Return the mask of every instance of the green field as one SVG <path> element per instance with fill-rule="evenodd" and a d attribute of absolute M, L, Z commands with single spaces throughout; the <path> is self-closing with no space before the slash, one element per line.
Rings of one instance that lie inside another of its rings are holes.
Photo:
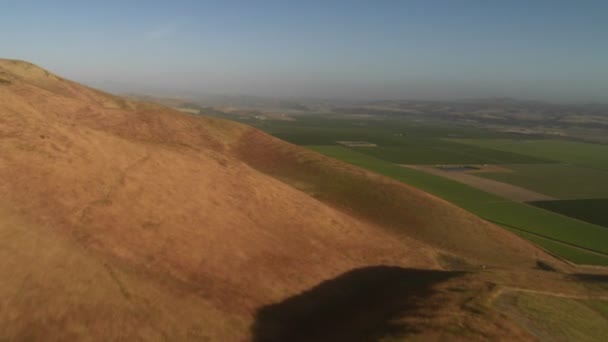
<path fill-rule="evenodd" d="M 568 164 L 512 164 L 514 165 L 503 165 L 514 172 L 504 172 L 478 173 L 475 175 L 515 185 L 561 199 L 608 198 L 608 171 L 606 171 Z"/>
<path fill-rule="evenodd" d="M 570 245 L 564 244 L 551 239 L 546 238 L 519 230 L 506 227 L 504 227 L 519 236 L 532 242 L 552 253 L 578 264 L 599 265 L 606 265 L 606 256 L 599 254 L 589 252 Z"/>
<path fill-rule="evenodd" d="M 372 142 L 382 146 L 407 146 L 413 144 L 418 144 L 418 141 L 444 146 L 449 142 L 439 140 L 446 138 L 454 139 L 463 138 L 488 139 L 495 138 L 511 139 L 519 136 L 512 133 L 500 133 L 457 124 L 448 124 L 440 122 L 422 122 L 400 119 L 353 118 L 329 114 L 307 114 L 296 116 L 294 121 L 269 120 L 259 121 L 247 120 L 229 117 L 261 129 L 266 132 L 289 142 L 300 145 L 329 145 L 341 140 L 363 140 Z"/>
<path fill-rule="evenodd" d="M 603 170 L 608 170 L 608 145 L 593 144 L 559 140 L 533 140 L 511 139 L 450 139 L 450 140 L 475 146 L 527 155 L 540 158 L 550 159 L 556 161 Z"/>
<path fill-rule="evenodd" d="M 388 161 L 399 164 L 456 164 L 460 163 L 481 164 L 549 163 L 554 162 L 545 158 L 510 152 L 501 151 L 448 141 L 442 138 L 473 137 L 483 138 L 496 137 L 516 137 L 510 133 L 498 133 L 471 127 L 432 122 L 423 123 L 414 121 L 391 119 L 384 120 L 372 119 L 356 119 L 330 115 L 311 115 L 298 116 L 296 121 L 286 121 L 274 120 L 247 122 L 279 138 L 298 145 L 334 145 L 338 141 L 365 141 L 379 145 L 378 147 L 364 148 L 355 148 L 360 152 Z"/>
<path fill-rule="evenodd" d="M 567 200 L 553 201 L 546 201 L 532 202 L 531 204 L 541 208 L 572 217 L 601 226 L 608 227 L 608 199 L 602 199 Z"/>
<path fill-rule="evenodd" d="M 410 169 L 363 154 L 344 147 L 331 146 L 308 146 L 309 148 L 326 155 L 393 178 L 445 199 L 483 218 L 499 224 L 516 228 L 543 238 L 533 241 L 556 254 L 580 263 L 608 265 L 608 235 L 608 230 L 602 227 L 576 220 L 525 204 L 513 202 L 454 181 L 415 170 Z M 585 248 L 597 253 L 584 251 Z M 562 248 L 569 245 L 575 248 Z"/>
<path fill-rule="evenodd" d="M 519 154 L 509 152 L 499 151 L 462 144 L 445 141 L 438 139 L 410 139 L 405 143 L 399 145 L 372 147 L 358 147 L 354 149 L 360 152 L 388 161 L 399 164 L 420 164 L 424 165 L 435 164 L 500 164 L 523 163 L 550 163 L 551 161 Z"/>

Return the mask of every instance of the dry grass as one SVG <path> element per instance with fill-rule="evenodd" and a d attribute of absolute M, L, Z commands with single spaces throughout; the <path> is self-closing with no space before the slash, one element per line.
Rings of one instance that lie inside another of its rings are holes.
<path fill-rule="evenodd" d="M 279 302 L 356 268 L 385 265 L 422 269 L 441 269 L 437 254 L 447 252 L 468 260 L 467 265 L 494 265 L 515 270 L 534 267 L 538 258 L 560 267 L 565 266 L 524 241 L 453 206 L 417 190 L 282 142 L 248 127 L 221 120 L 191 116 L 155 105 L 125 100 L 70 82 L 25 62 L 0 60 L 0 74 L 12 83 L 0 87 L 0 299 L 0 340 L 206 340 L 237 341 L 250 338 L 257 309 Z M 474 313 L 457 308 L 468 299 L 443 292 L 452 304 L 444 312 L 471 318 Z M 501 334 L 501 328 L 495 328 L 496 316 L 489 315 L 478 323 L 483 334 Z M 296 181 L 311 187 L 317 198 L 289 185 Z M 467 282 L 471 294 L 484 287 L 483 283 Z M 432 332 L 443 321 L 427 327 Z"/>
<path fill-rule="evenodd" d="M 608 333 L 608 317 L 600 311 L 606 309 L 608 302 L 559 297 L 548 295 L 512 292 L 501 296 L 498 300 L 496 305 L 522 326 L 532 333 L 537 339 L 548 341 L 604 341 Z"/>
<path fill-rule="evenodd" d="M 434 251 L 419 242 L 399 240 L 373 225 L 348 216 L 287 185 L 253 169 L 229 153 L 231 143 L 237 141 L 244 127 L 227 121 L 189 116 L 157 106 L 123 101 L 51 75 L 26 63 L 1 61 L 0 70 L 11 75 L 13 84 L 0 90 L 0 186 L 4 210 L 38 228 L 21 240 L 3 240 L 11 246 L 5 252 L 2 277 L 8 292 L 0 298 L 22 324 L 15 324 L 3 337 L 21 339 L 31 333 L 34 322 L 47 323 L 71 331 L 70 324 L 99 326 L 97 337 L 116 337 L 122 326 L 131 326 L 138 333 L 137 324 L 123 318 L 135 311 L 156 323 L 162 317 L 139 306 L 115 306 L 115 314 L 87 315 L 96 303 L 86 293 L 95 289 L 100 302 L 108 295 L 125 304 L 127 293 L 140 296 L 143 302 L 167 311 L 198 312 L 194 321 L 201 323 L 207 335 L 241 338 L 247 336 L 253 313 L 257 307 L 274 302 L 355 267 L 382 264 L 435 268 Z M 53 263 L 43 267 L 33 262 L 42 251 L 30 245 L 46 230 L 66 242 L 54 256 L 44 257 Z M 42 287 L 33 287 L 34 299 L 21 301 L 15 293 L 26 279 L 39 279 Z M 170 336 L 183 336 L 194 320 L 173 319 L 165 332 Z M 84 276 L 81 292 L 65 292 L 59 287 L 45 288 L 43 284 L 61 279 L 65 282 L 78 284 Z M 167 286 L 178 293 L 159 301 L 140 289 L 138 283 L 165 294 Z M 62 301 L 76 300 L 74 306 L 56 307 L 41 297 Z M 120 278 L 123 267 L 134 281 L 122 280 L 120 290 L 112 277 Z M 83 259 L 69 268 L 61 259 Z M 194 296 L 199 299 L 187 305 L 179 297 Z M 40 308 L 30 321 L 26 314 L 36 305 Z M 87 260 L 104 260 L 95 268 L 86 265 Z M 87 331 L 80 329 L 69 335 L 56 336 L 83 336 Z M 23 268 L 23 276 L 9 275 L 16 268 Z M 48 327 L 33 328 L 42 334 Z M 104 277 L 107 281 L 95 281 L 95 277 Z M 65 320 L 63 328 L 55 320 Z M 228 323 L 230 334 L 223 328 Z"/>

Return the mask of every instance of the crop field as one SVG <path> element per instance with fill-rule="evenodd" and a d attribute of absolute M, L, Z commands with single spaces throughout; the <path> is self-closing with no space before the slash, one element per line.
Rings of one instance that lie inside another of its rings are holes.
<path fill-rule="evenodd" d="M 297 116 L 295 121 L 264 120 L 247 122 L 275 136 L 334 158 L 392 178 L 442 198 L 489 221 L 496 223 L 535 243 L 545 249 L 574 262 L 585 264 L 608 265 L 608 229 L 598 225 L 597 219 L 586 222 L 567 212 L 516 202 L 498 195 L 489 193 L 457 181 L 422 171 L 404 167 L 398 164 L 426 165 L 449 164 L 457 165 L 478 164 L 494 164 L 513 172 L 482 172 L 475 175 L 500 181 L 556 198 L 599 197 L 606 198 L 608 166 L 608 151 L 605 146 L 553 140 L 530 139 L 529 135 L 499 132 L 451 123 L 402 119 L 314 114 Z M 341 146 L 336 141 L 363 141 L 378 145 L 373 147 Z"/>
<path fill-rule="evenodd" d="M 399 119 L 354 118 L 327 114 L 309 114 L 297 116 L 295 121 L 285 121 L 275 120 L 255 121 L 228 117 L 244 122 L 289 142 L 300 145 L 328 145 L 333 144 L 337 141 L 368 141 L 383 146 L 434 145 L 440 146 L 450 146 L 449 142 L 440 139 L 460 139 L 464 138 L 487 139 L 499 138 L 504 139 L 516 138 L 517 134 L 492 132 L 482 129 L 455 124 L 449 124 L 438 122 L 422 122 Z M 541 157 L 527 160 L 546 160 Z M 457 147 L 463 144 L 456 144 Z"/>
<path fill-rule="evenodd" d="M 591 224 L 565 216 L 561 215 L 525 204 L 507 201 L 492 203 L 479 203 L 474 213 L 488 220 L 498 224 L 521 230 L 576 247 L 583 248 L 604 254 L 608 254 L 608 247 L 605 242 L 608 237 L 608 231 L 603 227 Z"/>
<path fill-rule="evenodd" d="M 489 221 L 520 231 L 530 233 L 537 237 L 533 242 L 559 255 L 577 262 L 608 265 L 608 246 L 603 242 L 608 241 L 608 229 L 584 222 L 525 204 L 513 202 L 454 181 L 420 171 L 401 167 L 395 164 L 365 155 L 344 147 L 336 146 L 309 146 L 309 148 L 326 155 L 390 177 L 418 188 L 449 201 Z"/>
<path fill-rule="evenodd" d="M 452 140 L 458 142 L 480 147 L 522 154 L 540 158 L 544 158 L 565 163 L 588 167 L 603 170 L 608 170 L 608 145 L 593 144 L 576 142 L 561 140 L 535 140 L 513 139 L 500 139 L 460 139 Z"/>
<path fill-rule="evenodd" d="M 608 228 L 608 215 L 606 211 L 608 207 L 608 198 L 602 199 L 565 200 L 555 201 L 544 201 L 532 202 L 532 204 L 538 207 L 568 216 Z"/>
<path fill-rule="evenodd" d="M 446 165 L 442 166 L 424 165 L 403 165 L 406 167 L 419 170 L 431 174 L 456 181 L 460 183 L 465 184 L 477 189 L 517 202 L 526 202 L 555 200 L 555 198 L 531 190 L 526 188 L 477 176 L 479 169 L 504 170 L 495 164 L 494 165 L 478 166 L 467 165 L 463 166 Z"/>
<path fill-rule="evenodd" d="M 559 256 L 578 264 L 599 265 L 606 265 L 606 256 L 601 254 L 591 253 L 587 251 L 582 251 L 578 248 L 536 235 L 532 234 L 526 232 L 505 227 L 507 229 L 519 236 L 530 241 Z"/>
<path fill-rule="evenodd" d="M 505 172 L 475 173 L 479 176 L 515 185 L 545 194 L 560 199 L 577 199 L 600 198 L 608 198 L 608 171 L 600 170 L 587 167 L 568 164 L 514 164 L 503 166 L 513 172 Z"/>
<path fill-rule="evenodd" d="M 499 151 L 462 144 L 445 141 L 438 139 L 410 139 L 401 145 L 383 146 L 373 148 L 367 147 L 360 147 L 355 150 L 385 160 L 399 164 L 419 164 L 423 165 L 438 164 L 495 164 L 518 163 L 539 163 L 552 162 L 544 159 L 509 152 Z"/>
<path fill-rule="evenodd" d="M 300 145 L 334 145 L 338 141 L 365 141 L 378 145 L 377 147 L 354 147 L 358 151 L 388 161 L 399 164 L 451 164 L 460 163 L 483 164 L 522 163 L 550 163 L 554 161 L 543 158 L 505 151 L 501 151 L 454 142 L 442 139 L 448 137 L 456 137 L 473 136 L 482 138 L 495 137 L 515 137 L 510 133 L 496 133 L 485 130 L 442 123 L 425 123 L 403 120 L 384 120 L 370 119 L 364 120 L 340 117 L 316 115 L 298 116 L 296 121 L 278 121 L 269 120 L 249 123 L 281 139 Z"/>

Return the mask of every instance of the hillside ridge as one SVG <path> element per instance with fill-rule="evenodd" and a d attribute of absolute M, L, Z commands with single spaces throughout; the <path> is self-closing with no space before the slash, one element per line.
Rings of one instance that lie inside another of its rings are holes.
<path fill-rule="evenodd" d="M 289 298 L 355 269 L 380 266 L 433 270 L 451 269 L 458 264 L 472 271 L 484 268 L 533 270 L 539 261 L 561 268 L 566 266 L 531 244 L 444 201 L 416 189 L 281 141 L 253 128 L 225 120 L 185 114 L 158 105 L 124 99 L 64 79 L 25 61 L 0 60 L 0 102 L 0 233 L 3 242 L 0 274 L 5 280 L 0 287 L 2 338 L 19 339 L 52 336 L 58 340 L 81 338 L 84 330 L 101 339 L 181 339 L 248 340 L 257 310 Z"/>

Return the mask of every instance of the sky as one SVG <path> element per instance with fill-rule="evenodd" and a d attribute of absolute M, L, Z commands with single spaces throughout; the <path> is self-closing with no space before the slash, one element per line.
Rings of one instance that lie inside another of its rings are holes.
<path fill-rule="evenodd" d="M 438 99 L 509 97 L 566 102 L 608 102 L 608 1 L 514 0 L 457 0 L 281 1 L 158 1 L 152 0 L 56 1 L 0 0 L 0 57 L 28 60 L 63 76 L 88 84 L 112 84 L 151 89 L 221 94 L 358 99 Z"/>

